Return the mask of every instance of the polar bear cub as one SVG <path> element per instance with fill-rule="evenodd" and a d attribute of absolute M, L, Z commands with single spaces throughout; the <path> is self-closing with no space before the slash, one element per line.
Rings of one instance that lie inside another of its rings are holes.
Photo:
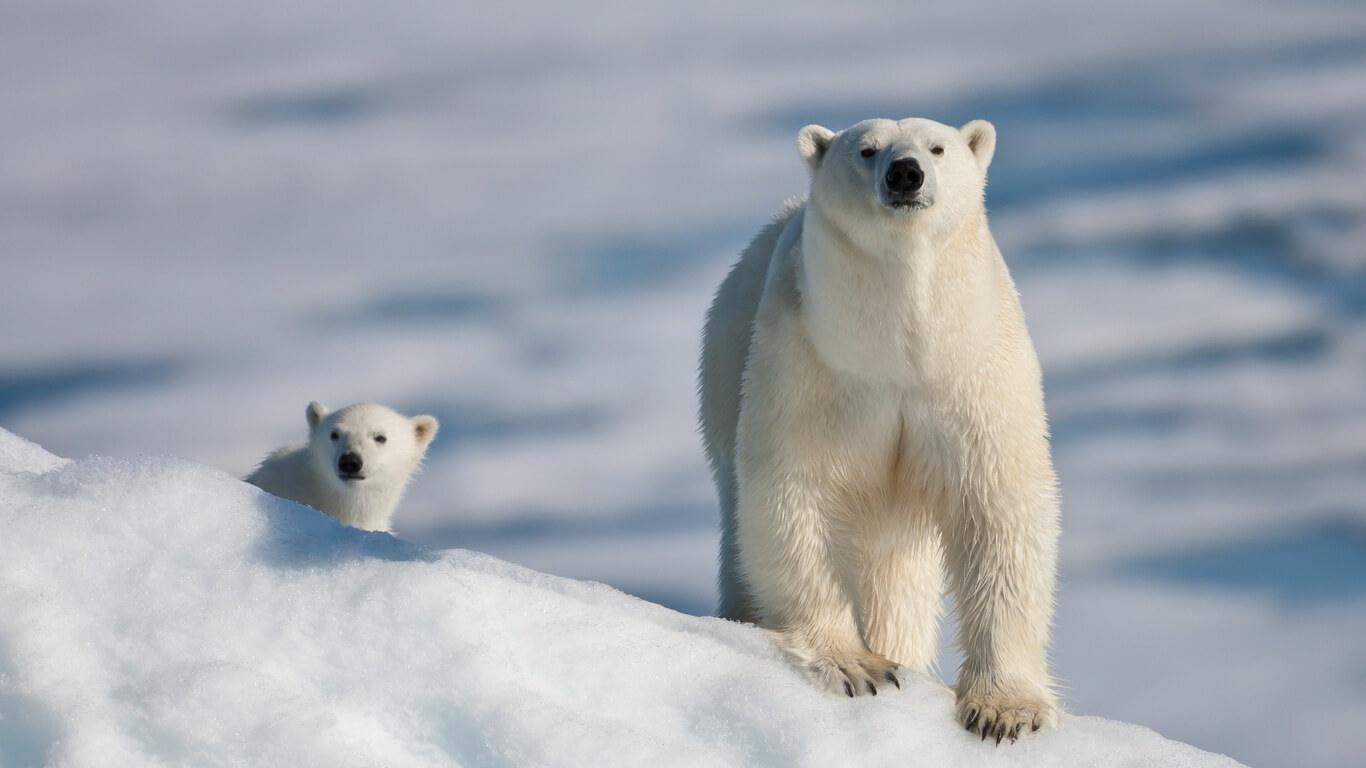
<path fill-rule="evenodd" d="M 334 412 L 318 402 L 311 402 L 305 410 L 310 440 L 273 451 L 245 480 L 268 492 L 313 507 L 352 527 L 378 531 L 390 531 L 391 518 L 410 480 L 419 467 L 439 425 L 437 419 L 429 414 L 409 418 L 375 402 L 354 404 Z"/>
<path fill-rule="evenodd" d="M 1039 366 L 1014 285 L 988 226 L 984 203 L 985 177 L 997 143 L 994 126 L 979 119 L 956 129 L 924 118 L 860 122 L 838 134 L 818 125 L 801 129 L 797 143 L 811 180 L 808 199 L 789 204 L 747 247 L 718 290 L 705 324 L 700 381 L 702 431 L 723 513 L 719 615 L 758 623 L 822 686 L 848 695 L 875 694 L 883 684 L 896 684 L 899 665 L 928 673 L 935 659 L 944 565 L 956 598 L 963 662 L 957 683 L 956 717 L 968 730 L 1001 741 L 1055 722 L 1058 710 L 1047 660 L 1059 525 L 1058 491 L 1050 453 Z"/>

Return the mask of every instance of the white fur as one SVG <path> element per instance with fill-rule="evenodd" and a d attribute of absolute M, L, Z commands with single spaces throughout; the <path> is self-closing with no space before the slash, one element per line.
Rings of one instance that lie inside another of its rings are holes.
<path fill-rule="evenodd" d="M 392 516 L 413 474 L 417 471 L 439 426 L 434 416 L 424 415 L 408 418 L 380 404 L 359 403 L 334 412 L 314 401 L 306 409 L 310 441 L 281 448 L 268 456 L 245 480 L 268 492 L 313 507 L 352 527 L 383 532 L 390 530 Z M 360 471 L 349 477 L 339 467 L 347 453 L 360 462 Z"/>
<path fill-rule="evenodd" d="M 862 695 L 894 681 L 898 665 L 929 673 L 935 656 L 944 562 L 955 593 L 964 661 L 957 685 L 957 717 L 969 730 L 1001 739 L 1056 722 L 1057 705 L 1046 657 L 1052 609 L 1059 511 L 1038 364 L 1013 283 L 988 227 L 983 198 L 986 171 L 995 150 L 995 127 L 978 120 L 957 129 L 925 119 L 864 121 L 838 134 L 816 125 L 802 129 L 797 144 L 812 176 L 809 200 L 791 203 L 750 244 L 721 286 L 707 317 L 700 382 L 702 427 L 723 513 L 720 615 L 763 625 L 818 682 L 836 692 Z M 916 158 L 925 178 L 912 203 L 895 208 L 886 178 L 892 161 Z"/>

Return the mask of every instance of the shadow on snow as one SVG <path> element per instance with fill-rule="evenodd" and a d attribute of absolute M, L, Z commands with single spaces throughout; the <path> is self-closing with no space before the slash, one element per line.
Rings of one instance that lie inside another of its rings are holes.
<path fill-rule="evenodd" d="M 1336 521 L 1273 533 L 1249 540 L 1229 543 L 1202 550 L 1180 554 L 1155 556 L 1131 562 L 1116 569 L 1120 575 L 1180 584 L 1186 586 L 1262 593 L 1292 605 L 1307 606 L 1366 598 L 1366 529 L 1345 521 Z"/>

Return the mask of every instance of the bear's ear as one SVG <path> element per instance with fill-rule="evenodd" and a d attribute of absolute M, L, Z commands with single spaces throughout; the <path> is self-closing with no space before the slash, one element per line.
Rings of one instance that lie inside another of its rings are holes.
<path fill-rule="evenodd" d="M 801 129 L 798 136 L 798 146 L 801 157 L 807 165 L 810 174 L 814 176 L 833 140 L 835 133 L 820 125 L 808 125 Z"/>
<path fill-rule="evenodd" d="M 960 127 L 960 133 L 975 157 L 981 169 L 985 171 L 992 161 L 996 145 L 996 132 L 992 123 L 981 119 L 972 121 Z"/>
<path fill-rule="evenodd" d="M 426 414 L 413 417 L 410 421 L 413 425 L 417 444 L 420 447 L 424 447 L 433 439 L 437 432 L 439 427 L 439 421 L 433 416 Z"/>
<path fill-rule="evenodd" d="M 306 418 L 310 430 L 314 429 L 331 411 L 328 407 L 316 401 L 309 403 L 306 410 Z"/>

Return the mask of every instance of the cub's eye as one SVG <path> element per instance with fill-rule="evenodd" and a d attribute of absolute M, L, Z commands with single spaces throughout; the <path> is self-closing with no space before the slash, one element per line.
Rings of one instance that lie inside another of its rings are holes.
<path fill-rule="evenodd" d="M 384 434 L 379 434 L 374 437 L 375 443 L 383 444 L 387 442 L 387 438 Z"/>
<path fill-rule="evenodd" d="M 870 158 L 877 154 L 877 149 L 870 147 L 864 147 L 860 153 L 861 157 L 866 158 Z"/>
<path fill-rule="evenodd" d="M 331 440 L 335 441 L 339 439 L 340 436 L 338 431 L 333 430 L 330 435 Z"/>
<path fill-rule="evenodd" d="M 934 155 L 939 156 L 944 154 L 944 148 L 941 146 L 936 146 L 931 149 L 931 153 Z"/>

